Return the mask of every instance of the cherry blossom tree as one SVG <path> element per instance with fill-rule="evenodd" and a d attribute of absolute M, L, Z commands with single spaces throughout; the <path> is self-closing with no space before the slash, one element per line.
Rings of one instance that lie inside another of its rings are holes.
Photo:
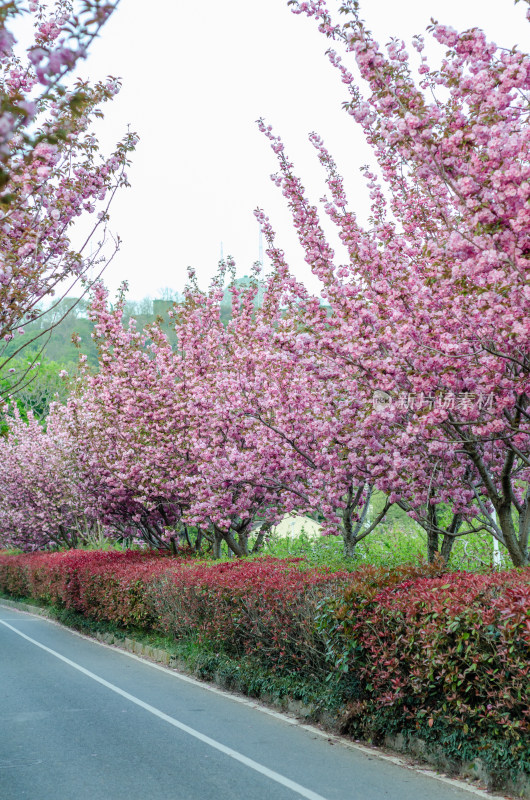
<path fill-rule="evenodd" d="M 440 530 L 430 509 L 448 501 L 454 509 L 453 521 L 444 532 L 450 536 L 466 532 L 456 528 L 463 514 L 475 529 L 487 528 L 505 544 L 515 565 L 527 563 L 530 519 L 528 490 L 528 345 L 530 292 L 528 288 L 529 216 L 528 99 L 530 60 L 524 52 L 497 49 L 477 28 L 462 34 L 434 23 L 431 30 L 437 41 L 449 48 L 439 70 L 428 67 L 422 36 L 413 42 L 420 55 L 419 79 L 416 83 L 403 42 L 392 40 L 385 55 L 362 22 L 357 1 L 342 4 L 347 22 L 336 24 L 323 1 L 292 3 L 296 12 L 315 17 L 322 33 L 353 56 L 361 80 L 354 77 L 335 48 L 328 52 L 351 96 L 345 105 L 373 148 L 379 172 L 365 171 L 372 199 L 371 227 L 363 228 L 348 207 L 341 176 L 318 135 L 310 137 L 327 172 L 329 194 L 324 210 L 336 225 L 348 255 L 347 264 L 338 264 L 319 223 L 317 209 L 310 205 L 279 140 L 263 122 L 259 124 L 279 157 L 280 173 L 275 179 L 288 199 L 308 264 L 322 282 L 335 324 L 316 329 L 322 348 L 369 388 L 387 392 L 392 401 L 387 409 L 370 414 L 371 423 L 382 428 L 381 440 L 394 450 L 394 468 L 379 485 L 383 490 L 390 479 L 393 485 L 391 497 L 406 504 L 413 515 L 426 508 L 423 518 L 435 534 Z M 397 401 L 404 395 L 423 399 L 416 408 L 405 407 Z M 364 96 L 359 86 L 363 81 L 369 92 Z"/>
<path fill-rule="evenodd" d="M 138 332 L 133 321 L 123 325 L 123 300 L 109 310 L 105 289 L 97 287 L 91 310 L 100 352 L 100 369 L 96 375 L 83 374 L 78 395 L 71 398 L 67 406 L 73 435 L 83 446 L 81 456 L 95 501 L 94 513 L 100 513 L 106 522 L 135 526 L 150 545 L 167 546 L 191 526 L 200 530 L 202 537 L 210 541 L 216 556 L 223 541 L 236 556 L 248 555 L 250 533 L 258 518 L 270 522 L 275 519 L 278 491 L 258 480 L 267 466 L 255 458 L 255 422 L 237 412 L 223 391 L 234 374 L 225 371 L 231 341 L 221 322 L 222 284 L 217 283 L 205 294 L 192 284 L 173 316 L 179 347 L 173 352 L 159 324 Z"/>
<path fill-rule="evenodd" d="M 246 288 L 233 287 L 232 318 L 225 328 L 221 320 L 224 269 L 207 292 L 201 292 L 193 281 L 172 313 L 177 345 L 173 350 L 159 323 L 142 331 L 123 320 L 123 299 L 111 310 L 105 290 L 97 286 L 91 311 L 100 353 L 100 371 L 94 375 L 82 369 L 78 387 L 64 409 L 53 410 L 56 437 L 65 429 L 82 482 L 85 514 L 124 531 L 134 527 L 151 546 L 176 547 L 179 534 L 190 524 L 205 532 L 218 556 L 223 541 L 236 556 L 248 555 L 251 532 L 258 522 L 270 525 L 287 512 L 321 511 L 325 532 L 342 534 L 348 556 L 395 502 L 427 531 L 429 558 L 448 557 L 455 539 L 473 532 L 489 531 L 506 547 L 515 566 L 527 565 L 530 526 L 529 293 L 528 280 L 530 181 L 528 107 L 530 58 L 520 51 L 497 48 L 477 28 L 460 34 L 434 22 L 430 32 L 446 51 L 439 68 L 426 63 L 423 37 L 416 37 L 417 72 L 402 42 L 392 39 L 384 53 L 362 22 L 357 1 L 343 3 L 344 22 L 336 23 L 323 0 L 291 3 L 295 12 L 312 16 L 333 45 L 328 54 L 349 94 L 344 107 L 372 145 L 375 165 L 364 171 L 372 202 L 371 219 L 363 226 L 349 208 L 341 175 L 319 135 L 309 136 L 325 172 L 328 196 L 323 200 L 324 212 L 336 227 L 345 255 L 341 264 L 279 138 L 263 120 L 258 124 L 278 157 L 279 171 L 273 178 L 286 197 L 307 264 L 321 282 L 324 305 L 292 278 L 266 214 L 256 211 L 273 265 L 261 307 L 256 307 L 257 278 Z M 378 519 L 366 521 L 372 491 L 381 490 L 388 499 Z"/>
<path fill-rule="evenodd" d="M 158 325 L 141 332 L 123 324 L 123 299 L 110 311 L 104 289 L 98 286 L 91 311 L 100 352 L 100 371 L 95 375 L 84 373 L 79 392 L 68 401 L 71 432 L 80 445 L 79 459 L 83 464 L 94 501 L 93 513 L 108 522 L 135 525 L 150 544 L 165 545 L 186 524 L 196 525 L 211 540 L 217 556 L 222 541 L 239 557 L 249 554 L 249 535 L 258 521 L 263 524 L 261 534 L 287 512 L 318 510 L 331 514 L 327 532 L 343 532 L 350 556 L 357 541 L 369 532 L 355 516 L 359 506 L 366 510 L 370 495 L 365 474 L 353 489 L 352 466 L 344 455 L 345 443 L 336 439 L 349 426 L 332 381 L 313 380 L 311 358 L 286 345 L 296 332 L 281 302 L 285 292 L 278 275 L 270 279 L 261 310 L 253 303 L 257 282 L 247 290 L 233 289 L 233 318 L 226 329 L 221 322 L 223 273 L 206 294 L 191 283 L 173 315 L 179 350 L 172 352 Z"/>
<path fill-rule="evenodd" d="M 0 227 L 0 369 L 7 375 L 11 363 L 22 347 L 7 346 L 28 321 L 38 319 L 43 312 L 43 302 L 58 292 L 62 298 L 77 283 L 85 283 L 93 264 L 100 272 L 117 251 L 118 239 L 110 242 L 106 234 L 109 205 L 118 187 L 127 185 L 128 157 L 136 142 L 136 135 L 128 133 L 108 158 L 101 158 L 91 124 L 102 115 L 101 106 L 119 91 L 119 81 L 111 78 L 93 85 L 70 77 L 72 72 L 116 6 L 101 0 L 84 0 L 79 3 L 57 0 L 51 10 L 36 2 L 29 3 L 34 20 L 34 38 L 24 58 L 18 52 L 9 25 L 23 11 L 17 2 L 5 3 L 0 10 Z M 71 242 L 72 227 L 83 213 L 92 213 L 100 206 L 96 221 L 77 245 Z M 14 377 L 12 391 L 27 379 L 27 373 Z M 33 341 L 49 334 L 48 326 L 38 332 Z M 89 242 L 92 253 L 89 258 L 85 254 Z"/>
<path fill-rule="evenodd" d="M 84 490 L 85 482 L 82 470 L 76 458 L 76 448 L 64 425 L 61 424 L 60 415 L 50 417 L 46 432 L 30 412 L 28 421 L 23 421 L 16 410 L 13 417 L 7 418 L 8 433 L 0 439 L 0 546 L 18 548 L 29 551 L 51 547 L 74 547 L 90 539 L 98 530 L 98 521 L 87 512 L 87 496 Z"/>
<path fill-rule="evenodd" d="M 353 556 L 357 542 L 370 533 L 386 513 L 389 503 L 371 524 L 365 524 L 374 481 L 374 470 L 367 465 L 361 441 L 363 429 L 359 413 L 362 402 L 351 398 L 338 373 L 322 362 L 312 337 L 300 323 L 309 317 L 325 320 L 327 311 L 289 276 L 278 252 L 277 268 L 266 282 L 262 306 L 255 308 L 254 298 L 258 282 L 247 293 L 234 292 L 232 318 L 222 336 L 222 353 L 212 360 L 215 386 L 224 406 L 219 420 L 231 420 L 245 430 L 250 443 L 244 452 L 236 454 L 231 479 L 238 478 L 259 489 L 272 492 L 275 514 L 318 512 L 323 519 L 325 534 L 343 535 L 346 556 Z"/>
<path fill-rule="evenodd" d="M 124 299 L 123 294 L 112 310 L 108 306 L 106 290 L 99 283 L 95 288 L 90 314 L 95 324 L 95 336 L 99 351 L 100 365 L 97 374 L 91 374 L 86 365 L 86 357 L 82 355 L 77 386 L 66 404 L 66 420 L 83 472 L 91 513 L 106 525 L 114 526 L 124 536 L 137 535 L 153 547 L 176 548 L 177 533 L 184 509 L 189 502 L 187 481 L 193 474 L 194 466 L 188 458 L 189 429 L 184 388 L 177 370 L 178 366 L 166 336 L 156 323 L 144 331 L 137 330 L 135 319 L 123 324 Z"/>

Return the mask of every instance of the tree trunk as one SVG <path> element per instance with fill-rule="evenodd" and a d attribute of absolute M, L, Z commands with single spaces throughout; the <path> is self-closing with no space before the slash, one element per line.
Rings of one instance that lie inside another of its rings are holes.
<path fill-rule="evenodd" d="M 439 552 L 439 538 L 438 533 L 431 531 L 427 531 L 428 543 L 427 541 L 428 553 L 428 562 L 432 564 Z"/>
<path fill-rule="evenodd" d="M 355 555 L 355 551 L 357 543 L 357 539 L 350 530 L 351 535 L 349 536 L 345 534 L 344 537 L 344 546 L 343 550 L 345 558 L 353 558 Z"/>
<path fill-rule="evenodd" d="M 362 495 L 364 484 L 358 487 L 354 494 L 354 488 L 352 483 L 348 489 L 345 499 L 345 506 L 342 513 L 343 545 L 343 550 L 345 558 L 350 558 L 354 557 L 357 540 L 356 534 L 361 528 L 365 518 L 372 492 L 371 487 L 368 492 L 368 497 L 364 505 L 363 512 L 355 531 L 353 530 L 352 517 Z"/>
<path fill-rule="evenodd" d="M 197 532 L 195 540 L 194 546 L 193 546 L 196 553 L 199 554 L 201 551 L 202 540 L 204 535 L 202 530 L 201 528 L 197 528 Z M 187 527 L 186 530 L 187 532 Z"/>
<path fill-rule="evenodd" d="M 267 522 L 262 525 L 260 529 L 257 537 L 252 549 L 252 555 L 260 551 L 263 545 L 263 543 L 267 534 L 270 530 L 273 523 Z"/>
<path fill-rule="evenodd" d="M 248 540 L 245 540 L 245 537 L 238 533 L 238 539 L 236 540 L 231 530 L 223 534 L 224 540 L 235 555 L 240 558 L 248 555 Z"/>
<path fill-rule="evenodd" d="M 521 547 L 520 541 L 524 543 L 526 531 L 522 531 L 523 536 L 518 540 L 513 521 L 512 514 L 512 503 L 504 502 L 496 508 L 499 525 L 503 534 L 504 540 L 512 561 L 515 567 L 522 567 L 529 564 L 527 541 L 525 548 Z M 520 515 L 521 522 L 525 520 L 526 515 Z"/>
<path fill-rule="evenodd" d="M 216 529 L 214 529 L 213 548 L 213 559 L 221 559 L 221 545 L 223 538 L 220 532 Z"/>
<path fill-rule="evenodd" d="M 444 534 L 443 537 L 441 551 L 441 555 L 445 565 L 449 564 L 448 563 L 453 546 L 454 545 L 455 537 L 448 534 Z"/>

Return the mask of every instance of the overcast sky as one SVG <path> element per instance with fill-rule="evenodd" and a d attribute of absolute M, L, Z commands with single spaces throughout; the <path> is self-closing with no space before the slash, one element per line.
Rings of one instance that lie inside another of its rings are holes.
<path fill-rule="evenodd" d="M 122 0 L 82 70 L 93 79 L 111 75 L 123 78 L 123 90 L 107 109 L 105 121 L 98 133 L 107 150 L 129 125 L 142 137 L 129 172 L 132 188 L 123 191 L 112 206 L 112 227 L 123 239 L 121 252 L 106 273 L 105 280 L 113 292 L 122 280 L 129 280 L 129 297 L 157 296 L 161 287 L 183 288 L 188 264 L 196 268 L 201 284 L 206 285 L 216 269 L 221 247 L 236 258 L 238 274 L 245 274 L 258 256 L 258 227 L 252 212 L 258 205 L 267 212 L 295 274 L 301 279 L 309 273 L 292 232 L 282 193 L 268 179 L 276 164 L 266 140 L 259 132 L 254 120 L 263 115 L 282 137 L 313 202 L 324 193 L 321 170 L 306 135 L 314 129 L 321 134 L 343 173 L 352 206 L 366 216 L 367 204 L 359 167 L 369 160 L 369 153 L 352 119 L 340 107 L 348 95 L 325 55 L 328 43 L 307 17 L 293 15 L 284 0 L 205 0 L 190 2 L 179 0 Z M 380 43 L 396 35 L 409 44 L 414 33 L 423 33 L 431 17 L 460 30 L 479 25 L 498 45 L 530 48 L 530 27 L 525 20 L 525 3 L 514 6 L 510 0 L 361 0 L 364 17 Z M 305 283 L 317 290 L 310 278 Z"/>

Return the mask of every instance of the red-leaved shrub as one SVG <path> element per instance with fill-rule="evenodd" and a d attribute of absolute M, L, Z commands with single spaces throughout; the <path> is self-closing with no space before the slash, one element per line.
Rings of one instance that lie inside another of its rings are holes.
<path fill-rule="evenodd" d="M 297 559 L 288 560 L 261 558 L 253 561 L 190 565 L 184 569 L 171 570 L 161 577 L 150 582 L 147 590 L 159 629 L 176 637 L 192 633 L 233 655 L 252 655 L 271 669 L 302 672 L 306 677 L 327 671 L 323 642 L 315 626 L 316 605 L 323 597 L 332 596 L 347 582 L 347 573 L 327 573 L 314 569 L 301 569 Z"/>
<path fill-rule="evenodd" d="M 377 735 L 394 728 L 450 730 L 461 748 L 463 739 L 480 741 L 481 756 L 490 748 L 527 758 L 530 729 L 530 568 L 492 574 L 451 573 L 437 577 L 411 578 L 401 582 L 389 581 L 377 591 L 370 577 L 363 585 L 363 576 L 359 573 L 329 616 L 340 635 L 335 639 L 337 656 L 347 650 L 350 669 L 357 672 L 363 695 L 350 704 L 349 730 L 366 735 Z"/>
<path fill-rule="evenodd" d="M 92 618 L 105 620 L 127 626 L 147 626 L 152 622 L 145 601 L 145 584 L 152 576 L 161 574 L 170 567 L 171 559 L 160 555 L 135 551 L 82 551 L 70 550 L 65 552 L 16 555 L 0 554 L 0 589 L 16 596 L 25 596 L 52 604 L 75 610 Z"/>
<path fill-rule="evenodd" d="M 214 564 L 202 563 L 138 552 L 70 551 L 64 553 L 11 555 L 0 554 L 0 590 L 73 609 L 94 619 L 108 621 L 124 626 L 153 628 L 178 639 L 192 634 L 233 655 L 251 654 L 270 669 L 298 671 L 310 676 L 327 670 L 323 641 L 314 625 L 316 604 L 324 597 L 334 595 L 338 587 L 346 585 L 347 573 L 324 573 L 316 569 L 303 569 L 299 559 L 284 560 L 270 558 Z"/>

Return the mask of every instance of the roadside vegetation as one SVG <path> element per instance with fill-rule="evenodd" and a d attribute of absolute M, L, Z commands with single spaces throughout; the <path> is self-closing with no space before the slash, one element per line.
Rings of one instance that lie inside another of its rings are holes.
<path fill-rule="evenodd" d="M 294 699 L 312 705 L 314 718 L 325 713 L 334 715 L 336 727 L 352 736 L 377 743 L 390 733 L 418 737 L 439 748 L 455 764 L 479 758 L 498 782 L 530 769 L 528 657 L 530 653 L 530 570 L 511 570 L 485 574 L 448 571 L 444 564 L 410 563 L 396 567 L 364 565 L 351 572 L 313 566 L 302 558 L 261 556 L 250 560 L 199 561 L 189 552 L 176 558 L 139 551 L 67 551 L 60 553 L 0 554 L 0 590 L 10 597 L 28 599 L 53 608 L 58 619 L 81 630 L 136 637 L 169 649 L 170 655 L 201 676 L 255 696 Z"/>

